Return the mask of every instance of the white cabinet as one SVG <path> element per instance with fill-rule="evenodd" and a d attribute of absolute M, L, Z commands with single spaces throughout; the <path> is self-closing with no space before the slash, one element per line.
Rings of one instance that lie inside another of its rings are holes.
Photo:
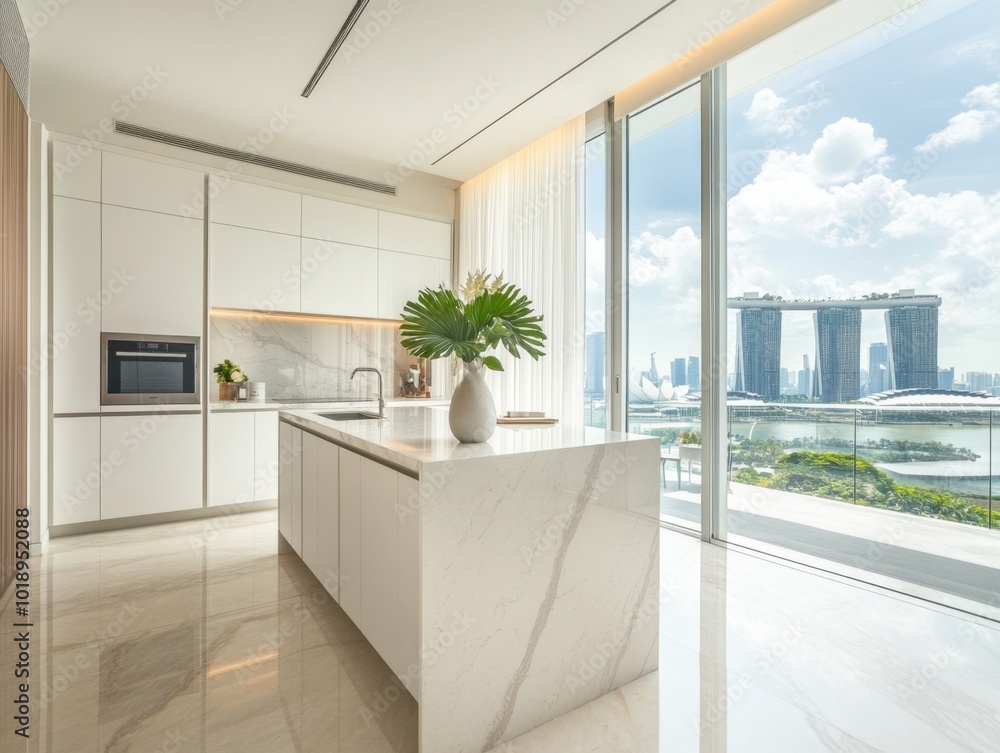
<path fill-rule="evenodd" d="M 101 202 L 101 174 L 102 152 L 92 146 L 73 144 L 53 140 L 51 157 L 52 173 L 51 188 L 53 196 L 59 196 L 80 199 L 95 202 Z"/>
<path fill-rule="evenodd" d="M 253 412 L 212 413 L 209 417 L 208 467 L 209 471 L 209 507 L 242 503 L 254 501 L 255 459 L 255 421 Z"/>
<path fill-rule="evenodd" d="M 380 249 L 447 259 L 451 258 L 451 224 L 388 212 L 379 211 L 379 240 L 378 245 Z"/>
<path fill-rule="evenodd" d="M 52 202 L 52 339 L 51 354 L 53 387 L 52 408 L 54 413 L 97 412 L 100 406 L 101 270 L 101 206 L 95 203 L 56 196 Z"/>
<path fill-rule="evenodd" d="M 256 411 L 254 415 L 254 499 L 259 501 L 264 500 L 275 500 L 278 496 L 279 451 L 278 411 Z"/>
<path fill-rule="evenodd" d="M 199 219 L 204 217 L 204 194 L 205 178 L 204 173 L 106 151 L 102 157 L 102 190 L 101 201 L 105 204 Z"/>
<path fill-rule="evenodd" d="M 101 417 L 88 417 L 58 418 L 53 419 L 52 438 L 52 524 L 59 525 L 95 521 L 101 518 Z M 115 466 L 109 465 L 106 469 L 106 475 L 114 472 Z"/>
<path fill-rule="evenodd" d="M 211 201 L 210 222 L 299 236 L 301 231 L 302 213 L 301 206 L 302 198 L 300 194 L 236 180 L 230 180 Z"/>
<path fill-rule="evenodd" d="M 210 304 L 214 307 L 275 311 L 289 311 L 296 312 L 300 310 L 300 237 L 212 223 L 210 229 Z"/>
<path fill-rule="evenodd" d="M 378 244 L 379 212 L 373 209 L 310 196 L 302 196 L 302 224 L 301 235 L 305 238 L 319 239 L 333 242 L 375 248 Z"/>
<path fill-rule="evenodd" d="M 333 598 L 339 601 L 340 566 L 339 561 L 340 523 L 339 448 L 331 443 L 319 440 L 317 456 L 318 468 L 316 477 L 317 503 L 316 525 L 317 531 L 317 550 L 313 572 Z"/>
<path fill-rule="evenodd" d="M 317 558 L 319 542 L 318 535 L 318 511 L 319 499 L 318 478 L 320 445 L 324 441 L 309 432 L 302 432 L 301 507 L 301 558 L 308 568 L 315 573 L 318 565 Z"/>
<path fill-rule="evenodd" d="M 451 264 L 449 260 L 389 251 L 379 250 L 379 317 L 386 319 L 398 319 L 406 302 L 416 299 L 418 291 L 426 287 L 436 288 L 443 283 L 450 288 Z"/>
<path fill-rule="evenodd" d="M 392 670 L 398 670 L 398 568 L 399 564 L 398 525 L 395 509 L 397 499 L 399 474 L 392 469 L 365 458 L 361 458 L 361 630 Z"/>
<path fill-rule="evenodd" d="M 202 222 L 158 213 L 104 205 L 102 209 L 102 279 L 107 301 L 102 317 L 104 331 L 126 333 L 176 335 L 201 335 L 203 322 L 203 286 L 204 244 Z"/>
<path fill-rule="evenodd" d="M 313 313 L 372 318 L 378 316 L 378 251 L 372 248 L 339 244 L 302 238 L 301 285 L 301 311 L 308 313 Z"/>
<path fill-rule="evenodd" d="M 362 623 L 361 611 L 362 597 L 361 562 L 361 456 L 341 448 L 339 452 L 340 529 L 340 605 L 348 616 L 360 627 Z"/>
<path fill-rule="evenodd" d="M 101 520 L 199 508 L 203 508 L 203 428 L 201 415 L 159 413 L 148 415 L 101 416 L 101 461 L 114 469 L 101 482 Z"/>
<path fill-rule="evenodd" d="M 301 521 L 302 511 L 302 430 L 281 422 L 279 426 L 279 531 L 295 552 L 301 556 L 302 525 Z"/>
<path fill-rule="evenodd" d="M 398 530 L 398 667 L 394 667 L 396 673 L 412 695 L 419 702 L 419 679 L 421 663 L 420 650 L 420 560 L 419 511 L 420 502 L 419 481 L 398 473 L 397 516 Z"/>

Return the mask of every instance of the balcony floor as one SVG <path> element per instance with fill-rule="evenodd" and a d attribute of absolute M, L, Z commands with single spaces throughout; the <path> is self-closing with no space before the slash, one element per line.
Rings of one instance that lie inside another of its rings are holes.
<path fill-rule="evenodd" d="M 731 482 L 728 498 L 728 541 L 781 555 L 780 548 L 807 555 L 807 563 L 825 565 L 810 558 L 835 562 L 845 574 L 990 617 L 1000 619 L 1000 531 L 931 518 Z M 687 526 L 700 525 L 700 477 L 693 473 L 690 483 L 685 470 L 680 490 L 668 472 L 665 489 L 661 487 L 661 512 L 665 520 Z"/>

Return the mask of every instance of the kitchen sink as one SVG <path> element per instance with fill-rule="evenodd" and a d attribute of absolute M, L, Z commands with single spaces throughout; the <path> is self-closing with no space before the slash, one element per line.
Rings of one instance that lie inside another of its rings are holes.
<path fill-rule="evenodd" d="M 317 416 L 331 420 L 338 421 L 367 420 L 377 420 L 381 417 L 374 413 L 362 412 L 329 412 L 325 413 L 316 413 Z"/>

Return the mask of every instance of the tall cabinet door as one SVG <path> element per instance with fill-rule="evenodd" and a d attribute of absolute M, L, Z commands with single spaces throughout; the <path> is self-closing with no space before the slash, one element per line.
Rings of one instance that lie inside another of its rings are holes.
<path fill-rule="evenodd" d="M 302 430 L 285 423 L 280 423 L 279 428 L 279 531 L 295 552 L 301 556 L 302 526 Z"/>
<path fill-rule="evenodd" d="M 313 571 L 331 596 L 336 600 L 340 601 L 340 567 L 339 563 L 340 541 L 340 521 L 339 448 L 332 443 L 320 440 L 317 453 L 318 469 L 316 478 L 317 496 L 317 542 L 316 565 Z"/>
<path fill-rule="evenodd" d="M 255 467 L 254 462 L 254 414 L 246 411 L 227 413 L 212 413 L 209 417 L 209 507 L 250 502 L 254 500 Z"/>
<path fill-rule="evenodd" d="M 148 211 L 105 205 L 102 209 L 102 282 L 107 294 L 108 303 L 103 310 L 103 330 L 113 332 L 158 335 L 201 335 L 203 319 L 204 242 L 202 221 Z"/>
<path fill-rule="evenodd" d="M 398 670 L 398 522 L 395 508 L 397 500 L 399 474 L 392 469 L 365 458 L 361 458 L 361 630 L 393 671 Z"/>
<path fill-rule="evenodd" d="M 421 665 L 420 650 L 421 646 L 420 617 L 420 574 L 421 568 L 419 520 L 420 498 L 419 481 L 398 473 L 397 514 L 398 534 L 398 667 L 393 667 L 403 683 L 419 703 L 420 697 L 419 679 Z"/>
<path fill-rule="evenodd" d="M 96 521 L 101 519 L 101 420 L 99 416 L 57 418 L 53 419 L 52 450 L 52 525 L 60 525 Z M 113 466 L 108 466 L 107 474 L 112 472 Z"/>
<path fill-rule="evenodd" d="M 277 411 L 255 411 L 254 427 L 255 501 L 278 499 L 279 450 L 279 427 Z"/>
<path fill-rule="evenodd" d="M 318 507 L 319 503 L 318 466 L 320 446 L 324 442 L 316 436 L 307 432 L 302 432 L 301 517 L 301 558 L 311 571 L 316 572 L 319 541 L 318 528 Z"/>
<path fill-rule="evenodd" d="M 361 577 L 361 487 L 362 457 L 342 448 L 339 452 L 340 530 L 340 605 L 357 626 L 361 626 L 362 584 Z"/>
<path fill-rule="evenodd" d="M 102 285 L 101 276 L 101 207 L 99 203 L 55 196 L 52 205 L 52 352 L 52 409 L 54 413 L 97 412 L 100 408 L 100 353 Z"/>
<path fill-rule="evenodd" d="M 164 413 L 152 415 L 101 416 L 101 461 L 114 469 L 101 483 L 101 519 L 108 519 L 203 508 L 203 424 L 201 414 L 175 414 Z"/>

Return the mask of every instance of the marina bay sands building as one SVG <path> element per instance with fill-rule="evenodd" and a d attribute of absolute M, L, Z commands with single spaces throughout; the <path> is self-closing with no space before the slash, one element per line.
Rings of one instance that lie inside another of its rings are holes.
<path fill-rule="evenodd" d="M 823 402 L 840 403 L 858 399 L 861 395 L 861 323 L 863 310 L 885 310 L 888 363 L 882 389 L 933 388 L 938 387 L 938 309 L 942 302 L 939 296 L 918 295 L 911 289 L 888 295 L 846 300 L 784 300 L 751 292 L 728 300 L 728 308 L 738 310 L 735 376 L 735 389 L 759 394 L 768 399 L 777 399 L 780 394 L 780 353 L 782 312 L 788 310 L 813 311 L 815 338 L 815 366 L 810 394 Z"/>

